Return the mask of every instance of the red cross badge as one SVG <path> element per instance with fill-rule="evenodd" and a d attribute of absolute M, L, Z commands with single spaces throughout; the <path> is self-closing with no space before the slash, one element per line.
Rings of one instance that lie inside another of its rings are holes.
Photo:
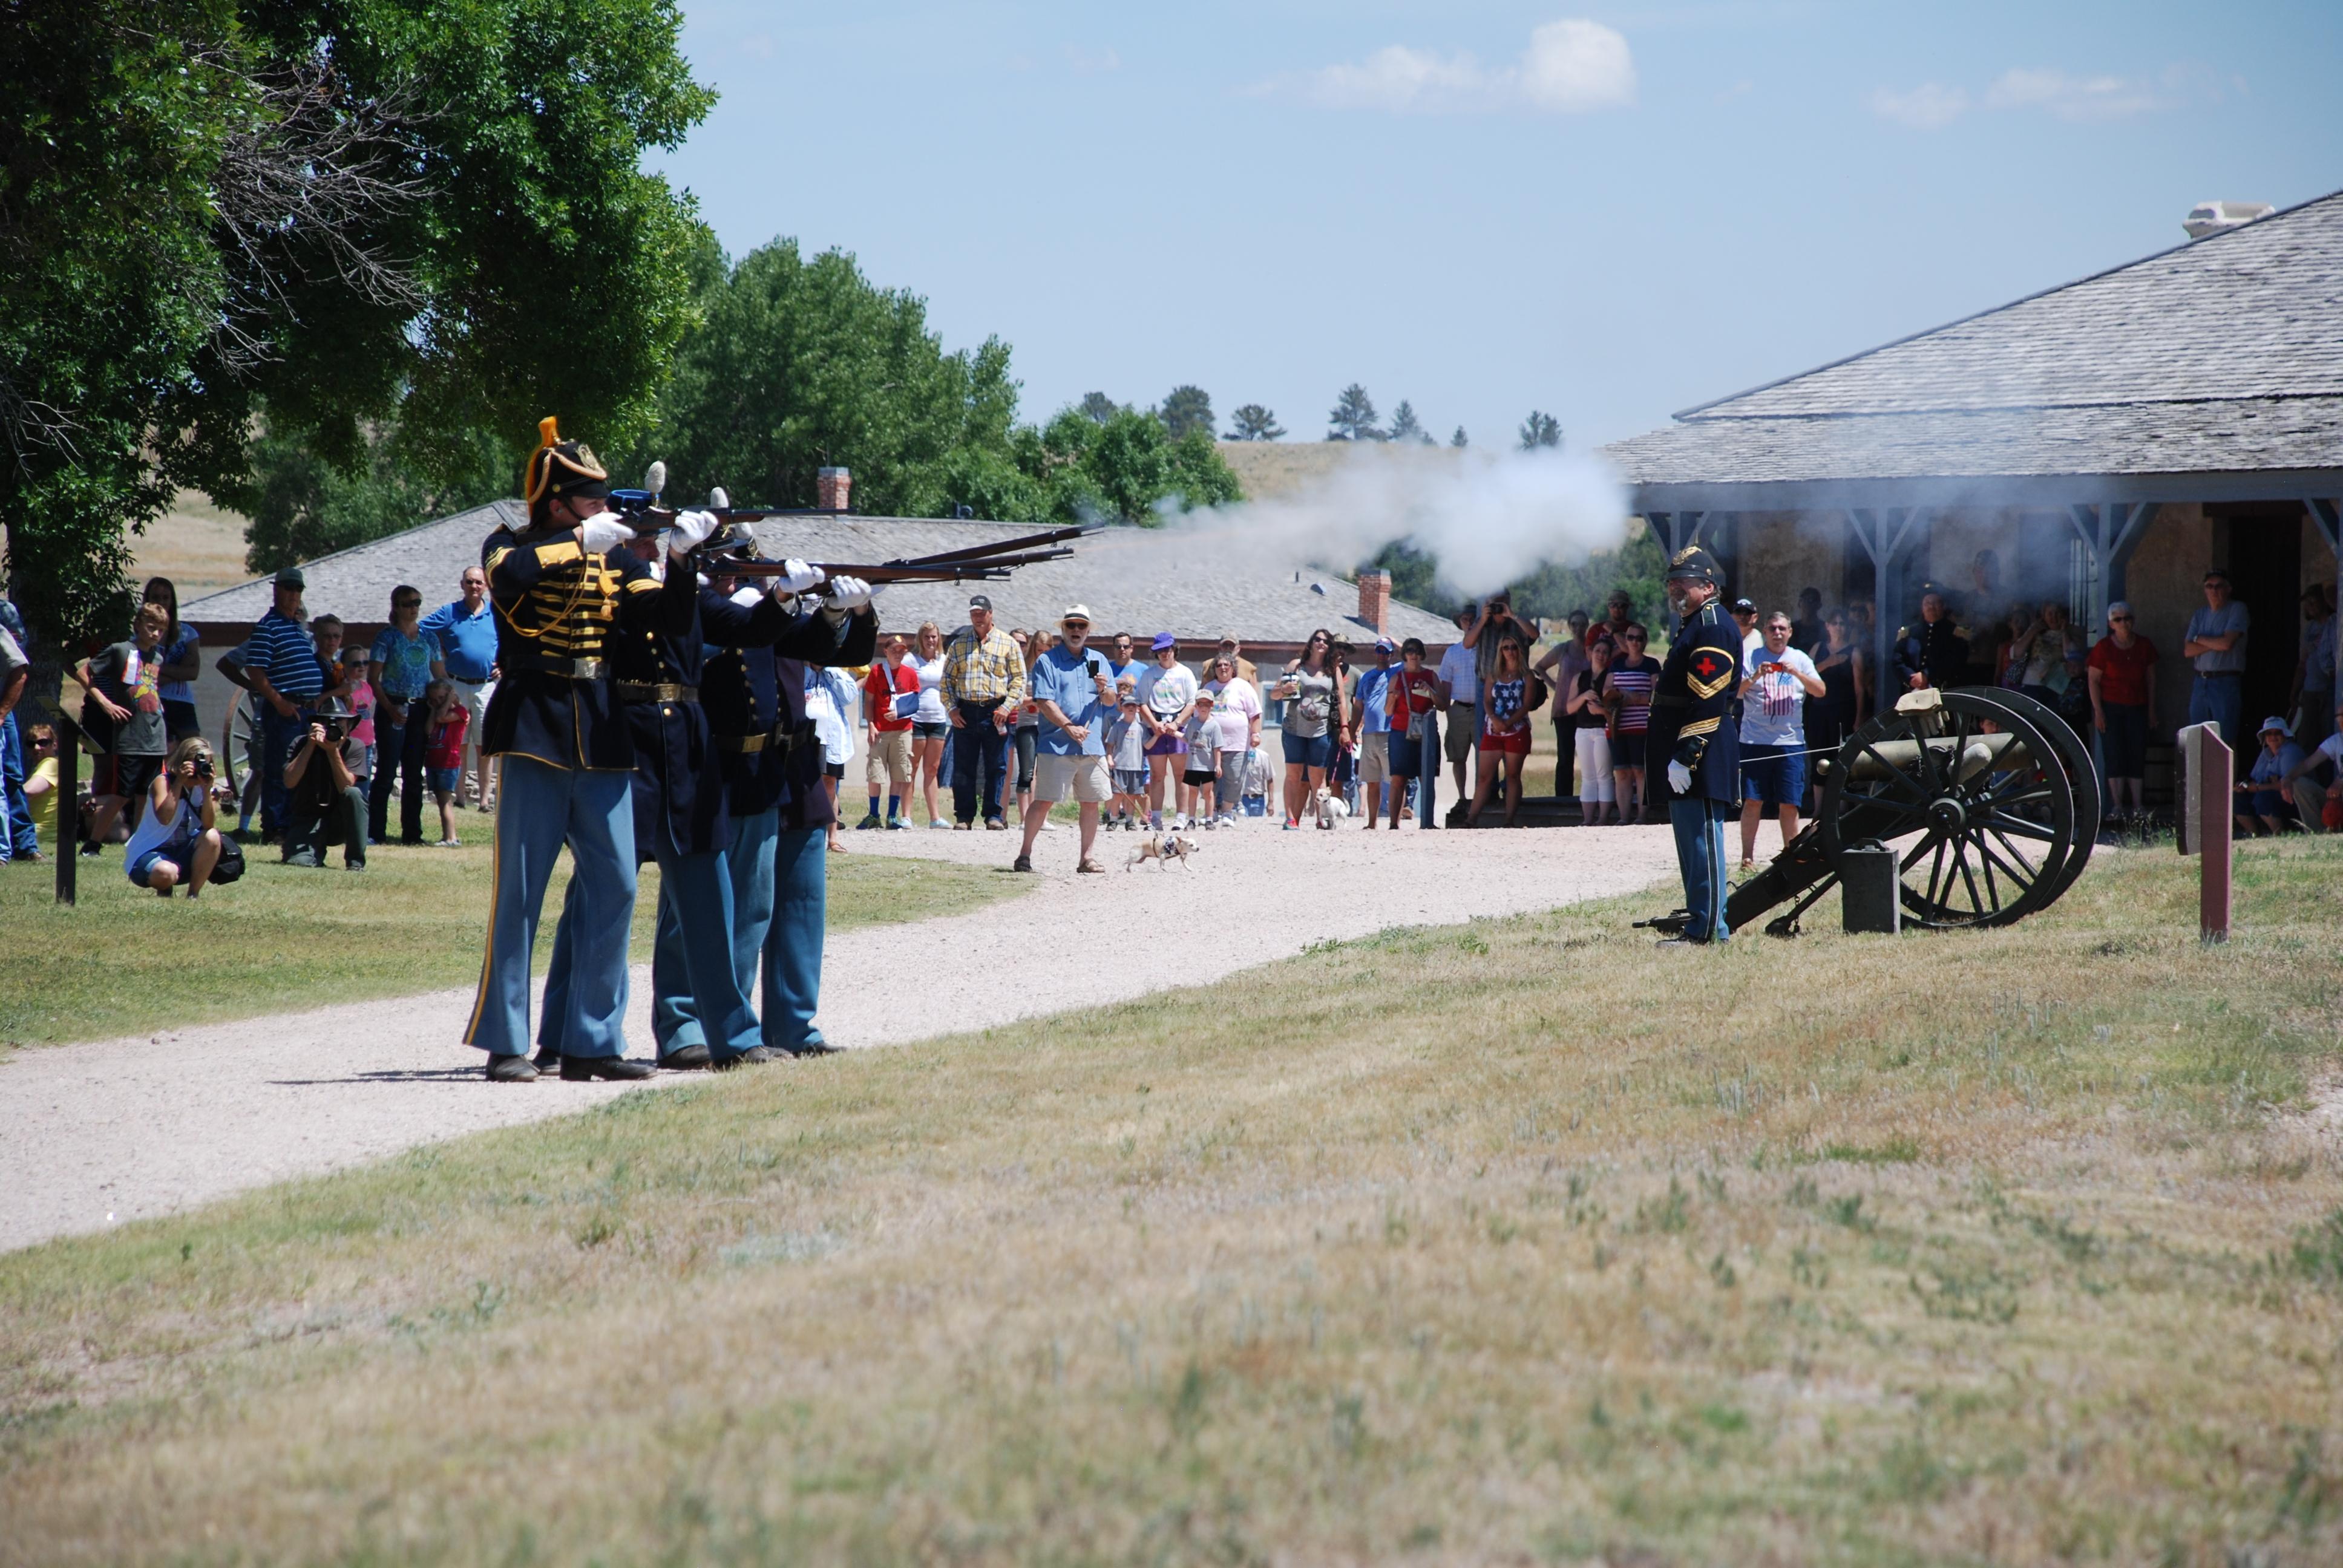
<path fill-rule="evenodd" d="M 1704 651 L 1695 658 L 1692 667 L 1694 673 L 1704 683 L 1712 681 L 1724 667 L 1720 658 L 1713 652 Z"/>

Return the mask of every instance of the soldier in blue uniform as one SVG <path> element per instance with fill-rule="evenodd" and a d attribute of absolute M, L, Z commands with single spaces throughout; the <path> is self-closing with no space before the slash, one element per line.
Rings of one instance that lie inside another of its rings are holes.
<path fill-rule="evenodd" d="M 636 886 L 634 820 L 628 794 L 637 749 L 618 701 L 608 661 L 613 642 L 628 633 L 687 623 L 697 600 L 689 580 L 664 585 L 619 547 L 634 530 L 607 513 L 607 473 L 583 443 L 561 440 L 550 417 L 523 473 L 528 528 L 490 535 L 481 551 L 498 624 L 499 680 L 484 721 L 481 750 L 502 759 L 490 924 L 479 988 L 464 1040 L 488 1053 L 486 1076 L 496 1081 L 531 1081 L 540 1075 L 528 1057 L 530 960 L 548 873 L 564 846 L 572 852 L 572 883 L 560 924 L 575 975 L 561 999 L 559 1072 L 565 1080 L 642 1078 L 653 1070 L 622 1059 L 627 946 Z"/>
<path fill-rule="evenodd" d="M 1666 794 L 1690 919 L 1680 935 L 1664 940 L 1663 945 L 1702 945 L 1727 940 L 1725 821 L 1739 810 L 1737 713 L 1735 701 L 1742 658 L 1741 633 L 1717 605 L 1720 572 L 1711 554 L 1695 545 L 1674 555 L 1666 572 L 1665 589 L 1683 624 L 1658 677 L 1651 710 L 1645 751 L 1647 781 L 1664 757 Z"/>
<path fill-rule="evenodd" d="M 818 1002 L 826 900 L 827 830 L 835 810 L 822 782 L 822 749 L 804 704 L 808 667 L 863 665 L 876 654 L 877 622 L 861 585 L 832 584 L 829 604 L 807 619 L 834 626 L 837 642 L 825 651 L 795 644 L 727 648 L 709 660 L 701 693 L 727 793 L 733 836 L 726 859 L 731 882 L 732 922 L 729 949 L 737 984 L 744 995 L 757 985 L 761 958 L 761 1043 L 768 1050 L 808 1057 L 830 1051 L 813 1021 Z M 705 1044 L 706 1031 L 694 999 L 669 980 L 685 962 L 688 939 L 683 920 L 663 898 L 654 965 L 655 1023 L 665 1061 L 675 1062 Z M 782 581 L 781 590 L 800 585 L 794 576 Z"/>

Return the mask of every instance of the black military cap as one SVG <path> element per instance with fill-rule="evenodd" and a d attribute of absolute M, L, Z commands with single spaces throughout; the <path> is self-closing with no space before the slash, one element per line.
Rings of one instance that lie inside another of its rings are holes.
<path fill-rule="evenodd" d="M 1664 576 L 1667 580 L 1692 580 L 1715 584 L 1720 580 L 1721 573 L 1718 564 L 1711 554 L 1697 545 L 1685 548 L 1672 558 Z"/>
<path fill-rule="evenodd" d="M 524 473 L 524 499 L 533 507 L 542 500 L 562 498 L 606 498 L 608 494 L 608 473 L 589 448 L 582 442 L 560 439 L 556 417 L 548 417 L 539 421 L 541 446 L 530 454 Z"/>

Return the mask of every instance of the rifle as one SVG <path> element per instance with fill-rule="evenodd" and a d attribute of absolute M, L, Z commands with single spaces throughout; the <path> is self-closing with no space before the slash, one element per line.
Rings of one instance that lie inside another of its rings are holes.
<path fill-rule="evenodd" d="M 923 556 L 894 558 L 880 563 L 810 562 L 830 578 L 854 577 L 875 587 L 893 583 L 1005 580 L 1016 568 L 1071 558 L 1070 542 L 1098 530 L 1077 525 Z M 771 518 L 849 515 L 830 508 L 733 508 L 720 487 L 710 495 L 715 504 L 702 509 L 714 515 L 723 525 L 693 552 L 709 575 L 768 578 L 786 575 L 785 563 L 759 557 L 751 523 Z M 613 489 L 608 492 L 608 508 L 632 525 L 639 538 L 654 536 L 671 526 L 679 510 L 657 504 L 665 478 L 664 463 L 654 463 L 642 489 Z"/>

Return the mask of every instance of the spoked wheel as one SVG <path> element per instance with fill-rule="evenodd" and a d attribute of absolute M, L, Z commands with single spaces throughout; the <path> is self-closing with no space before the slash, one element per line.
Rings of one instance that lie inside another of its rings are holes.
<path fill-rule="evenodd" d="M 1836 867 L 1845 849 L 1875 840 L 1896 851 L 1906 916 L 1931 930 L 2011 923 L 2053 901 L 2067 884 L 2076 847 L 2075 791 L 2056 739 L 2004 694 L 1961 690 L 1940 693 L 1941 706 L 1912 712 L 1892 712 L 1869 720 L 1841 749 L 1826 787 L 1820 826 L 1826 857 Z"/>
<path fill-rule="evenodd" d="M 2089 859 L 2102 825 L 2103 789 L 2088 741 L 2049 706 L 2025 693 L 2000 689 L 1976 688 L 1963 689 L 2012 708 L 2031 722 L 2056 745 L 2073 789 L 2074 845 L 2066 857 L 2054 898 L 2064 892 L 2078 878 Z"/>
<path fill-rule="evenodd" d="M 224 737 L 224 749 L 219 762 L 237 799 L 241 800 L 254 767 L 259 745 L 260 724 L 257 709 L 258 699 L 250 691 L 243 691 L 229 709 Z"/>

